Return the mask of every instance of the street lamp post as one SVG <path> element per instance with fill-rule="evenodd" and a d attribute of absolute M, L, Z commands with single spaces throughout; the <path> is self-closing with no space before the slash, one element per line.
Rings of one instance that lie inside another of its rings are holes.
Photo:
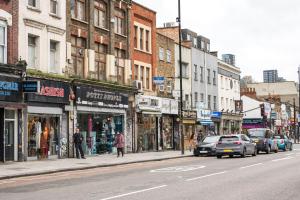
<path fill-rule="evenodd" d="M 181 45 L 182 47 L 181 30 L 181 2 L 182 1 L 178 0 L 178 16 L 177 20 L 178 24 L 179 40 L 179 56 L 180 80 L 180 114 L 179 112 L 180 118 L 180 127 L 181 145 L 181 153 L 184 154 L 184 141 L 183 124 L 183 97 L 182 80 L 182 52 Z"/>

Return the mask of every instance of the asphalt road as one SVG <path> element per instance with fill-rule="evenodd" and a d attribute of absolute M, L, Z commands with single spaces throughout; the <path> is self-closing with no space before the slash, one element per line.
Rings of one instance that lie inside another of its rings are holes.
<path fill-rule="evenodd" d="M 300 145 L 295 145 L 293 151 L 274 153 L 268 155 L 262 154 L 255 157 L 239 158 L 229 158 L 217 159 L 214 157 L 193 157 L 146 163 L 133 164 L 106 168 L 102 168 L 80 171 L 66 172 L 46 175 L 18 178 L 0 181 L 0 200 L 46 200 L 59 199 L 66 200 L 70 199 L 75 200 L 108 200 L 112 199 L 121 200 L 187 200 L 191 199 L 214 200 L 300 200 Z"/>

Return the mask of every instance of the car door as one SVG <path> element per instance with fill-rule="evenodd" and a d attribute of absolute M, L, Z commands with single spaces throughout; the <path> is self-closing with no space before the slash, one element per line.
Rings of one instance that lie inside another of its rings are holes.
<path fill-rule="evenodd" d="M 251 143 L 249 138 L 245 135 L 241 135 L 241 139 L 242 139 L 246 147 L 247 153 L 248 154 L 252 154 L 253 152 L 252 143 Z"/>

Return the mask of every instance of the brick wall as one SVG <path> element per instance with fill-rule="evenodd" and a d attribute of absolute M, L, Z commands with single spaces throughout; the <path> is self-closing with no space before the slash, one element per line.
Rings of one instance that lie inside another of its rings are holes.
<path fill-rule="evenodd" d="M 1 9 L 11 14 L 12 16 L 12 26 L 8 26 L 7 33 L 7 63 L 10 64 L 15 64 L 18 60 L 18 1 L 16 0 L 11 1 L 7 2 L 3 0 L 0 0 L 0 9 Z"/>

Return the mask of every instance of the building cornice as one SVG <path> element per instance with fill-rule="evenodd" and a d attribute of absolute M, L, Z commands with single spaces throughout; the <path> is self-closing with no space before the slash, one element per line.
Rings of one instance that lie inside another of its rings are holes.
<path fill-rule="evenodd" d="M 48 25 L 45 27 L 47 27 L 47 31 L 53 33 L 60 35 L 63 35 L 66 31 L 62 29 Z"/>
<path fill-rule="evenodd" d="M 33 20 L 25 18 L 24 17 L 24 22 L 26 26 L 28 26 L 42 30 L 42 29 L 46 27 L 46 24 Z"/>

